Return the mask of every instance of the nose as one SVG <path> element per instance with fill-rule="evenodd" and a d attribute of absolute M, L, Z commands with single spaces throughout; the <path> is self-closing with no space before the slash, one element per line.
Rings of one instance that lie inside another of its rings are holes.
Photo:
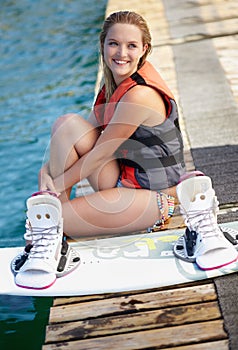
<path fill-rule="evenodd" d="M 117 55 L 121 58 L 126 57 L 127 55 L 127 49 L 126 45 L 120 45 L 118 46 Z"/>

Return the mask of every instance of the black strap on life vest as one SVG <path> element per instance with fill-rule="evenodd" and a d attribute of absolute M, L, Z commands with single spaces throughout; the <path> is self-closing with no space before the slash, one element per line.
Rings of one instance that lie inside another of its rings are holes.
<path fill-rule="evenodd" d="M 176 126 L 175 128 L 172 129 L 164 133 L 162 138 L 156 135 L 152 135 L 148 137 L 139 137 L 141 138 L 136 137 L 135 133 L 130 136 L 129 140 L 134 140 L 138 142 L 132 143 L 130 141 L 130 149 L 136 150 L 139 149 L 144 145 L 148 147 L 154 146 L 157 145 L 161 145 L 172 141 L 178 139 L 178 136 L 180 136 L 180 133 Z"/>
<path fill-rule="evenodd" d="M 146 172 L 144 171 L 148 169 L 159 168 L 164 168 L 176 165 L 177 164 L 182 164 L 180 165 L 184 166 L 183 152 L 178 152 L 177 154 L 173 155 L 155 158 L 145 158 L 142 156 L 138 156 L 132 160 L 125 158 L 123 158 L 119 159 L 120 163 L 125 165 L 131 167 L 138 169 L 142 172 Z"/>
<path fill-rule="evenodd" d="M 138 85 L 147 85 L 147 84 L 143 77 L 137 72 L 133 73 L 130 77 L 131 79 L 135 81 Z"/>

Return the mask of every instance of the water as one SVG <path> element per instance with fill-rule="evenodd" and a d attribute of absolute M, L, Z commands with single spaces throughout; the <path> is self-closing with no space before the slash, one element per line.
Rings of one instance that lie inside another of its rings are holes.
<path fill-rule="evenodd" d="M 51 126 L 56 117 L 68 112 L 75 112 L 87 117 L 93 100 L 98 61 L 98 36 L 105 12 L 106 0 L 37 0 L 2 0 L 0 15 L 0 35 L 1 39 L 0 50 L 1 63 L 0 68 L 0 120 L 1 124 L 0 133 L 0 162 L 1 166 L 0 185 L 1 206 L 0 211 L 0 247 L 23 245 L 23 240 L 25 217 L 25 199 L 32 193 L 37 190 L 37 181 L 38 171 L 45 159 L 45 152 L 49 142 Z M 40 298 L 5 296 L 0 296 L 0 341 L 1 349 L 8 350 L 14 349 L 39 350 L 44 339 L 44 333 L 52 298 Z"/>

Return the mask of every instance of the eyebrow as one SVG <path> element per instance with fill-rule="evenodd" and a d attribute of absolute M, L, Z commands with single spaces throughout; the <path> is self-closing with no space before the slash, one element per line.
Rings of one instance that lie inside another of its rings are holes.
<path fill-rule="evenodd" d="M 132 40 L 128 41 L 128 43 L 138 43 L 138 41 L 136 40 Z M 109 38 L 106 40 L 111 41 L 109 40 L 116 41 L 118 42 L 118 40 L 113 38 Z"/>

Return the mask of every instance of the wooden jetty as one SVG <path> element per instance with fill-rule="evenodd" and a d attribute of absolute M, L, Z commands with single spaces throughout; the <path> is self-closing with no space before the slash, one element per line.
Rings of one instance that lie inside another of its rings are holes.
<path fill-rule="evenodd" d="M 188 171 L 197 168 L 203 171 L 212 178 L 221 206 L 219 221 L 226 222 L 238 220 L 237 184 L 238 180 L 238 66 L 238 4 L 236 0 L 147 0 L 143 1 L 133 0 L 109 0 L 106 13 L 124 9 L 129 9 L 139 12 L 147 19 L 152 31 L 154 49 L 150 59 L 163 76 L 174 93 L 179 104 L 183 137 L 185 142 L 185 157 Z M 133 292 L 99 295 L 62 298 L 55 298 L 50 313 L 43 350 L 65 349 L 70 350 L 108 350 L 117 349 L 121 350 L 144 349 L 209 350 L 238 349 L 237 318 L 238 313 L 237 298 L 238 288 L 237 273 L 219 278 L 166 288 Z M 172 228 L 181 227 L 181 217 L 176 214 L 167 227 Z"/>
<path fill-rule="evenodd" d="M 178 287 L 164 290 L 157 290 L 142 292 L 87 297 L 65 298 L 57 298 L 51 311 L 50 320 L 46 335 L 46 344 L 42 349 L 70 349 L 105 350 L 118 349 L 122 350 L 141 349 L 186 349 L 222 350 L 228 349 L 228 339 L 223 327 L 223 322 L 219 308 L 217 297 L 213 283 L 208 283 L 200 285 Z"/>

